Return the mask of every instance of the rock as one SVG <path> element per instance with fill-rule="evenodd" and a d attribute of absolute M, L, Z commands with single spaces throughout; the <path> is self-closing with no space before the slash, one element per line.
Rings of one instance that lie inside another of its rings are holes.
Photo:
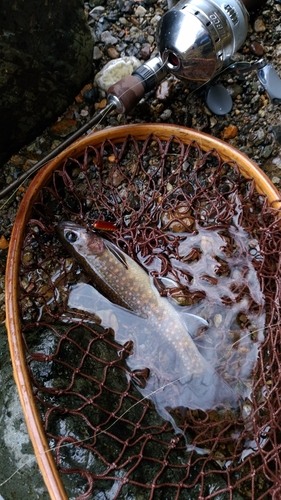
<path fill-rule="evenodd" d="M 165 109 L 161 115 L 160 116 L 161 120 L 165 122 L 166 121 L 171 117 L 172 113 L 173 112 L 169 109 Z"/>
<path fill-rule="evenodd" d="M 141 49 L 140 54 L 141 58 L 145 60 L 148 60 L 150 57 L 151 52 L 151 48 L 150 44 L 146 43 L 145 43 Z"/>
<path fill-rule="evenodd" d="M 157 88 L 156 93 L 156 98 L 159 100 L 164 100 L 168 98 L 170 94 L 172 83 L 171 85 L 171 81 L 167 80 L 165 80 L 161 82 Z"/>
<path fill-rule="evenodd" d="M 96 20 L 99 19 L 99 18 L 105 10 L 105 7 L 101 6 L 102 5 L 98 5 L 92 9 L 89 13 L 89 17 L 90 17 Z"/>
<path fill-rule="evenodd" d="M 254 31 L 258 33 L 262 33 L 266 31 L 266 27 L 263 20 L 260 18 L 258 18 L 254 23 Z"/>
<path fill-rule="evenodd" d="M 232 98 L 235 99 L 236 99 L 237 96 L 242 94 L 243 93 L 243 89 L 241 85 L 235 83 L 227 87 L 227 90 Z"/>
<path fill-rule="evenodd" d="M 112 59 L 117 59 L 119 57 L 119 53 L 116 49 L 115 47 L 110 47 L 107 52 L 108 52 L 108 54 L 111 58 Z"/>
<path fill-rule="evenodd" d="M 272 130 L 274 134 L 276 140 L 280 145 L 281 143 L 281 125 L 276 125 L 272 127 Z"/>
<path fill-rule="evenodd" d="M 126 50 L 126 55 L 129 57 L 137 57 L 139 54 L 139 49 L 134 45 L 130 45 Z"/>
<path fill-rule="evenodd" d="M 96 60 L 100 60 L 103 56 L 103 52 L 98 48 L 100 47 L 95 46 L 93 52 L 93 59 Z"/>
<path fill-rule="evenodd" d="M 265 146 L 262 153 L 262 157 L 265 158 L 269 158 L 272 153 L 272 146 L 268 145 L 266 146 Z"/>
<path fill-rule="evenodd" d="M 135 15 L 138 17 L 143 18 L 147 11 L 143 6 L 139 5 L 135 11 Z"/>
<path fill-rule="evenodd" d="M 276 45 L 276 54 L 277 56 L 281 56 L 281 43 L 280 43 Z"/>
<path fill-rule="evenodd" d="M 85 102 L 91 104 L 95 102 L 97 100 L 98 96 L 98 92 L 96 88 L 88 88 L 90 89 L 86 89 L 83 93 L 83 97 Z"/>
<path fill-rule="evenodd" d="M 9 244 L 4 235 L 1 235 L 0 238 L 0 249 L 2 250 L 8 248 Z"/>
<path fill-rule="evenodd" d="M 225 140 L 233 138 L 237 136 L 238 130 L 237 126 L 235 125 L 230 125 L 226 127 L 225 127 L 222 133 L 222 139 Z"/>
<path fill-rule="evenodd" d="M 95 77 L 95 83 L 101 90 L 107 91 L 110 86 L 126 76 L 130 75 L 141 63 L 136 57 L 132 56 L 131 57 L 127 56 L 127 57 L 115 59 L 116 60 L 109 61 Z"/>
<path fill-rule="evenodd" d="M 261 56 L 264 54 L 264 50 L 260 43 L 256 41 L 252 41 L 250 45 L 250 49 L 251 53 L 255 55 L 260 57 Z"/>
<path fill-rule="evenodd" d="M 92 66 L 93 40 L 86 20 L 82 0 L 71 0 L 56 2 L 18 0 L 14 2 L 3 0 L 1 4 L 0 32 L 7 34 L 0 39 L 0 134 L 1 138 L 0 147 L 0 165 L 4 162 L 15 150 L 37 136 L 42 130 L 62 113 L 74 98 L 91 74 Z"/>
<path fill-rule="evenodd" d="M 53 136 L 60 137 L 65 137 L 76 131 L 78 127 L 78 124 L 76 120 L 66 119 L 65 119 L 58 122 L 50 128 L 50 132 Z"/>
<path fill-rule="evenodd" d="M 101 33 L 101 40 L 106 46 L 109 45 L 115 45 L 117 42 L 118 41 L 116 37 L 115 37 L 110 33 L 111 32 L 106 30 Z"/>

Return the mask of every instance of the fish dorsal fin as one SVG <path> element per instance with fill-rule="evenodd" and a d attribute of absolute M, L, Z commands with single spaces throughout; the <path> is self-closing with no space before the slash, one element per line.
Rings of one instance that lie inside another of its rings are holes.
<path fill-rule="evenodd" d="M 128 265 L 125 256 L 122 251 L 117 248 L 114 244 L 107 240 L 106 242 L 104 239 L 104 242 L 105 246 L 110 253 L 122 264 L 123 264 L 126 269 L 128 269 Z"/>

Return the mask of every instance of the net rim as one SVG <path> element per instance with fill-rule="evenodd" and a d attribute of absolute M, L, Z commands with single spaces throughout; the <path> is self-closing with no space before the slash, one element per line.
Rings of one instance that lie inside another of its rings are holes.
<path fill-rule="evenodd" d="M 18 302 L 18 279 L 21 249 L 26 225 L 34 203 L 41 189 L 49 180 L 54 170 L 58 169 L 69 156 L 78 157 L 88 145 L 99 147 L 107 138 L 113 142 L 122 142 L 129 134 L 137 140 L 145 140 L 149 135 L 154 134 L 158 136 L 160 140 L 167 140 L 174 136 L 178 138 L 186 145 L 194 141 L 198 142 L 202 151 L 216 150 L 223 161 L 233 161 L 237 163 L 240 173 L 246 178 L 253 178 L 258 192 L 267 196 L 269 202 L 277 210 L 281 209 L 281 203 L 277 201 L 280 197 L 279 192 L 266 175 L 251 159 L 228 143 L 200 131 L 181 126 L 168 124 L 142 123 L 144 124 L 125 125 L 94 132 L 78 140 L 66 149 L 39 171 L 29 186 L 19 207 L 14 224 L 11 236 L 6 266 L 5 289 L 6 321 L 7 331 L 14 376 L 29 434 L 43 478 L 51 499 L 56 500 L 67 500 L 68 497 L 56 466 L 51 452 L 47 452 L 49 446 L 37 408 L 27 368 L 24 345 L 22 340 L 20 318 Z"/>

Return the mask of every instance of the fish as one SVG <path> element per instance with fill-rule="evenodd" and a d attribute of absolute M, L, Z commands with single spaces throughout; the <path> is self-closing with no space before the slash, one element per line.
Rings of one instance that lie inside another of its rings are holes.
<path fill-rule="evenodd" d="M 139 388 L 142 395 L 151 399 L 154 403 L 159 414 L 166 419 L 170 420 L 177 431 L 179 430 L 167 409 L 184 408 L 194 410 L 208 410 L 225 406 L 233 408 L 237 408 L 239 396 L 234 390 L 215 370 L 199 351 L 189 331 L 188 322 L 194 330 L 194 315 L 190 315 L 180 312 L 168 298 L 161 296 L 153 282 L 152 278 L 142 266 L 112 243 L 96 232 L 72 222 L 65 221 L 59 223 L 56 227 L 57 234 L 62 244 L 76 260 L 98 290 L 113 304 L 118 306 L 141 319 L 140 326 L 142 336 L 144 331 L 148 332 L 148 342 L 145 351 L 139 350 L 137 356 L 138 362 L 145 364 L 150 371 L 145 387 Z M 169 368 L 161 366 L 161 359 L 157 359 L 157 349 L 152 348 L 156 345 L 163 346 L 169 360 Z M 204 326 L 208 325 L 207 321 L 198 317 L 198 325 Z"/>

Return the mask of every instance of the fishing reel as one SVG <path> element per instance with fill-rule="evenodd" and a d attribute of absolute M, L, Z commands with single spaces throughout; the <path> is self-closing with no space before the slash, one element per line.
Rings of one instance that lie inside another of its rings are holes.
<path fill-rule="evenodd" d="M 174 7 L 164 14 L 159 23 L 157 31 L 157 46 L 159 54 L 135 70 L 130 77 L 125 78 L 108 89 L 109 102 L 115 105 L 119 112 L 126 112 L 138 103 L 143 94 L 153 89 L 170 73 L 186 83 L 192 93 L 202 87 L 205 87 L 207 105 L 216 114 L 226 114 L 232 109 L 232 98 L 223 86 L 216 83 L 217 77 L 226 70 L 232 71 L 240 75 L 256 70 L 258 78 L 268 93 L 273 103 L 281 103 L 281 80 L 272 65 L 263 59 L 254 63 L 240 62 L 233 62 L 232 57 L 245 41 L 248 30 L 248 12 L 245 5 L 249 4 L 249 0 L 228 0 L 181 0 Z M 262 4 L 263 0 L 255 4 Z"/>
<path fill-rule="evenodd" d="M 230 4 L 222 0 L 182 0 L 163 16 L 158 26 L 157 43 L 161 59 L 166 65 L 169 71 L 179 78 L 188 82 L 207 82 L 220 72 L 224 66 L 228 66 L 234 53 L 241 47 L 247 35 L 248 27 L 248 13 L 241 0 L 232 0 Z"/>

